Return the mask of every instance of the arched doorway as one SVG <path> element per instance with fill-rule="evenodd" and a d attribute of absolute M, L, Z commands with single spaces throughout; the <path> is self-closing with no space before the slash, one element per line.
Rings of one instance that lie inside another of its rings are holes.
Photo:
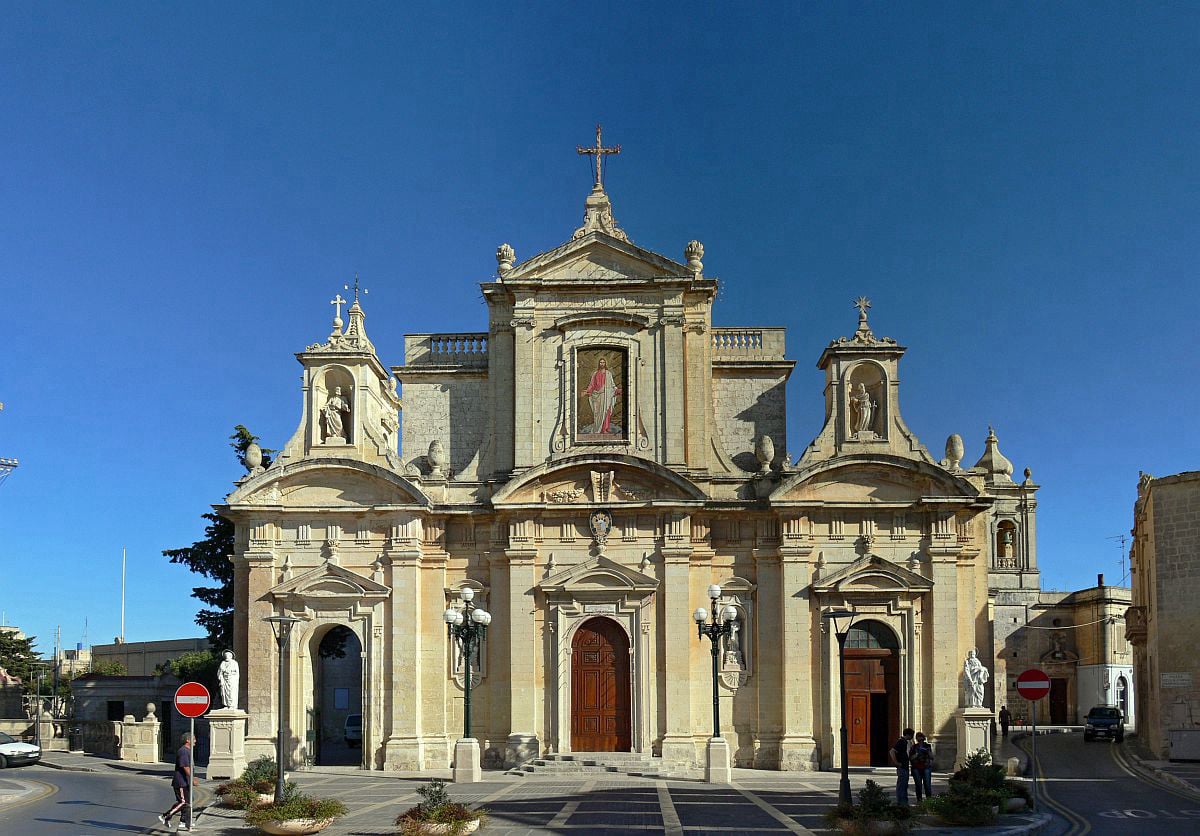
<path fill-rule="evenodd" d="M 597 617 L 584 622 L 577 630 L 572 641 L 571 748 L 577 752 L 631 751 L 631 700 L 629 642 L 624 630 L 610 618 Z"/>
<path fill-rule="evenodd" d="M 890 628 L 878 621 L 867 620 L 854 623 L 848 634 L 845 649 L 845 715 L 848 734 L 848 763 L 853 766 L 886 766 L 888 762 L 888 749 L 900 735 L 899 706 L 899 652 L 897 638 Z"/>
<path fill-rule="evenodd" d="M 313 667 L 313 705 L 307 726 L 314 763 L 318 765 L 360 765 L 362 760 L 362 645 L 354 631 L 343 625 L 335 625 L 325 632 L 314 635 L 311 655 Z"/>

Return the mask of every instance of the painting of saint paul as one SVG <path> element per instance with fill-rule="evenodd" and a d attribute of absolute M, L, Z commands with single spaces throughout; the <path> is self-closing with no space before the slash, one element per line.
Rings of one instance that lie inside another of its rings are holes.
<path fill-rule="evenodd" d="M 619 349 L 604 348 L 600 349 L 581 349 L 576 352 L 577 380 L 579 386 L 576 410 L 577 420 L 577 440 L 587 442 L 610 442 L 623 440 L 625 436 L 626 374 L 625 352 Z"/>

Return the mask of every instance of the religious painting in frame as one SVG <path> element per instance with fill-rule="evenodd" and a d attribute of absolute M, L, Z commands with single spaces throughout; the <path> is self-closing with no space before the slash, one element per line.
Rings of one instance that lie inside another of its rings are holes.
<path fill-rule="evenodd" d="M 576 438 L 577 442 L 620 443 L 627 439 L 627 353 L 624 349 L 609 347 L 580 348 L 575 352 L 576 372 Z"/>

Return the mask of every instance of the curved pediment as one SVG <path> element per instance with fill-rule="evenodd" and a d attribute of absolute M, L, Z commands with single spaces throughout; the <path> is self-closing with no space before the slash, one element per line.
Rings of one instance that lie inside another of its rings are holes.
<path fill-rule="evenodd" d="M 824 502 L 840 504 L 903 503 L 913 504 L 927 497 L 953 497 L 974 498 L 979 493 L 968 481 L 922 462 L 881 457 L 870 459 L 837 459 L 823 462 L 790 475 L 770 495 L 771 502 Z"/>
<path fill-rule="evenodd" d="M 316 459 L 267 470 L 242 483 L 228 499 L 228 505 L 275 505 L 296 508 L 366 507 L 384 505 L 428 505 L 428 500 L 412 482 L 384 468 L 354 460 L 342 459 Z"/>
<path fill-rule="evenodd" d="M 493 497 L 493 505 L 610 505 L 661 501 L 680 502 L 705 501 L 705 495 L 694 483 L 656 463 L 630 456 L 585 454 L 542 465 L 525 472 L 500 489 Z"/>

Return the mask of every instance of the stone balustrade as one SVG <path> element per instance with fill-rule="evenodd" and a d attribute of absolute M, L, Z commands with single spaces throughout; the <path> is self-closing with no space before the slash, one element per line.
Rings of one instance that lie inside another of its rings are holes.
<path fill-rule="evenodd" d="M 486 368 L 488 360 L 488 333 L 411 334 L 405 336 L 405 365 L 477 366 Z"/>
<path fill-rule="evenodd" d="M 711 332 L 713 357 L 719 359 L 783 360 L 785 349 L 785 328 L 713 328 Z"/>

